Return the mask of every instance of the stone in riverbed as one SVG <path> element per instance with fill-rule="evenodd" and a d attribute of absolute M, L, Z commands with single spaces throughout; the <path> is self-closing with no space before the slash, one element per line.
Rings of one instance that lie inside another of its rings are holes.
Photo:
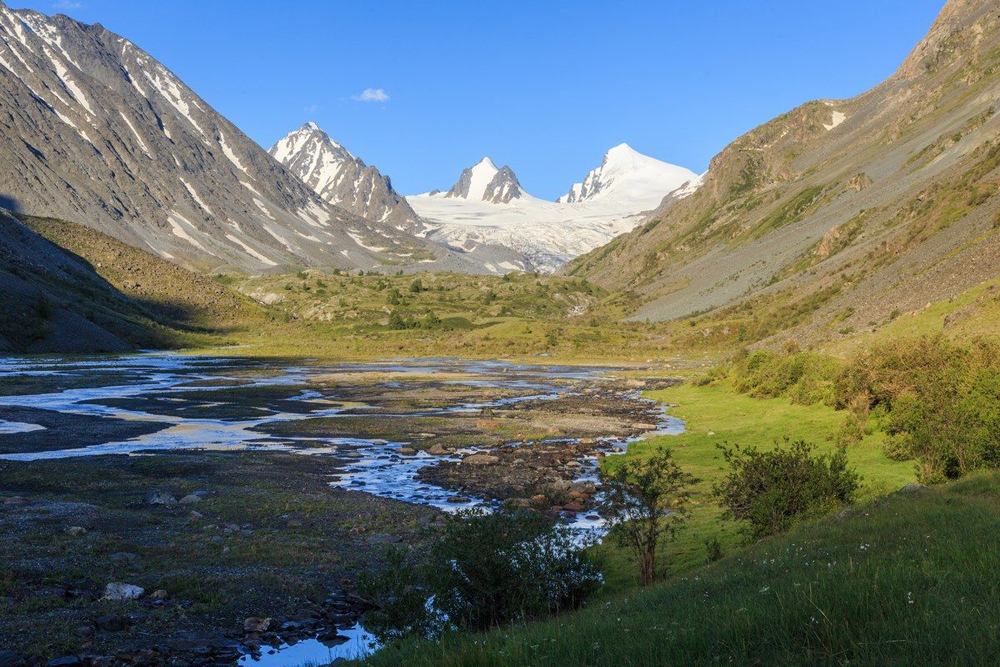
<path fill-rule="evenodd" d="M 46 663 L 46 667 L 72 667 L 84 664 L 77 656 L 67 656 L 52 660 Z"/>
<path fill-rule="evenodd" d="M 103 597 L 102 599 L 112 601 L 125 601 L 137 599 L 144 593 L 144 588 L 135 585 L 115 582 L 106 585 Z"/>
<path fill-rule="evenodd" d="M 462 460 L 462 464 L 479 465 L 484 465 L 493 464 L 499 462 L 499 457 L 488 454 L 472 454 L 467 456 Z"/>
<path fill-rule="evenodd" d="M 400 447 L 397 449 L 397 453 L 404 456 L 412 456 L 416 454 L 417 450 L 411 447 Z"/>
<path fill-rule="evenodd" d="M 445 456 L 450 454 L 450 452 L 440 444 L 435 444 L 426 450 L 430 454 L 438 456 Z"/>
<path fill-rule="evenodd" d="M 244 622 L 244 632 L 249 633 L 257 633 L 266 632 L 270 626 L 271 622 L 271 618 L 253 617 L 247 617 Z"/>

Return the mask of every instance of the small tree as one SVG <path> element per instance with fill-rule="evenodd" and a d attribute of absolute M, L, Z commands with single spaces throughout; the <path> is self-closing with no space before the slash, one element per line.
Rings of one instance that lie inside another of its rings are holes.
<path fill-rule="evenodd" d="M 415 278 L 411 283 L 409 287 L 409 291 L 413 293 L 419 293 L 423 291 L 423 287 L 422 282 L 419 278 Z"/>
<path fill-rule="evenodd" d="M 603 482 L 607 490 L 607 500 L 610 513 L 611 535 L 618 543 L 632 552 L 638 563 L 641 584 L 648 585 L 656 580 L 656 556 L 657 546 L 663 537 L 673 538 L 686 520 L 689 513 L 685 506 L 689 498 L 688 488 L 695 480 L 675 462 L 669 449 L 661 449 L 648 459 L 626 459 L 603 475 Z"/>

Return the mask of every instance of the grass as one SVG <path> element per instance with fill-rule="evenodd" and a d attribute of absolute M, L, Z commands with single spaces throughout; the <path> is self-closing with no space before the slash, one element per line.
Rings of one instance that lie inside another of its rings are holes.
<path fill-rule="evenodd" d="M 683 385 L 647 393 L 648 397 L 677 406 L 669 412 L 685 421 L 686 434 L 651 438 L 631 446 L 626 456 L 647 457 L 660 448 L 669 447 L 682 468 L 700 480 L 693 489 L 690 522 L 674 542 L 665 543 L 661 548 L 661 574 L 668 575 L 686 571 L 704 562 L 706 557 L 705 539 L 717 538 L 727 552 L 740 546 L 743 538 L 736 526 L 721 521 L 722 510 L 711 496 L 711 486 L 727 472 L 718 445 L 726 443 L 770 449 L 776 440 L 787 436 L 793 440 L 802 439 L 816 445 L 820 452 L 834 451 L 837 433 L 845 420 L 845 414 L 823 404 L 797 405 L 785 398 L 757 399 L 736 392 L 727 384 L 705 386 Z M 895 490 L 915 480 L 914 463 L 893 461 L 883 454 L 883 433 L 875 432 L 848 449 L 849 462 L 862 476 L 861 500 L 869 500 Z M 597 553 L 605 569 L 609 591 L 624 590 L 635 584 L 635 568 L 624 554 L 610 546 L 602 546 Z M 614 465 L 615 458 L 608 458 L 605 465 Z"/>
<path fill-rule="evenodd" d="M 982 584 L 993 579 L 1000 562 L 1000 550 L 993 548 L 1000 521 L 1000 475 L 977 475 L 947 486 L 897 494 L 859 508 L 844 518 L 831 518 L 763 541 L 745 551 L 644 590 L 617 596 L 576 614 L 486 634 L 448 636 L 439 643 L 412 641 L 385 650 L 370 658 L 367 664 L 457 667 L 655 665 L 916 665 L 992 664 L 1000 646 L 1000 589 Z"/>
<path fill-rule="evenodd" d="M 411 356 L 452 356 L 471 358 L 539 359 L 579 362 L 644 362 L 691 351 L 674 347 L 669 334 L 673 324 L 632 324 L 625 328 L 618 323 L 630 307 L 629 299 L 608 293 L 582 279 L 519 273 L 506 276 L 470 276 L 446 273 L 407 275 L 352 275 L 309 270 L 298 273 L 250 277 L 229 275 L 215 277 L 221 283 L 266 304 L 268 321 L 252 331 L 238 332 L 221 343 L 237 342 L 243 347 L 225 352 L 258 356 L 313 356 L 346 359 Z M 198 352 L 218 352 L 220 347 L 204 346 Z"/>

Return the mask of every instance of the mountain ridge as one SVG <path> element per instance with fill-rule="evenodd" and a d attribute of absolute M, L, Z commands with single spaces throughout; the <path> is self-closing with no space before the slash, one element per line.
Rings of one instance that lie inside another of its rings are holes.
<path fill-rule="evenodd" d="M 0 194 L 7 207 L 25 213 L 76 221 L 189 267 L 204 270 L 240 269 L 256 272 L 301 265 L 376 269 L 388 263 L 413 263 L 444 258 L 448 252 L 391 226 L 367 221 L 326 203 L 162 65 L 128 40 L 98 25 L 85 25 L 62 15 L 51 17 L 32 11 L 15 11 L 0 2 L 0 101 L 10 112 L 0 123 Z"/>
<path fill-rule="evenodd" d="M 996 117 L 1000 45 L 997 14 L 985 0 L 951 0 L 926 35 L 889 79 L 851 99 L 811 101 L 747 132 L 715 155 L 699 187 L 682 199 L 667 197 L 641 227 L 570 263 L 564 272 L 592 279 L 608 289 L 629 290 L 638 296 L 633 319 L 670 320 L 710 311 L 723 318 L 762 305 L 798 312 L 796 326 L 769 333 L 778 342 L 798 335 L 809 341 L 834 339 L 959 292 L 992 275 L 988 269 L 997 254 L 992 219 L 1000 205 L 993 186 L 998 184 L 994 153 L 1000 123 Z M 712 335 L 733 328 L 722 325 Z"/>

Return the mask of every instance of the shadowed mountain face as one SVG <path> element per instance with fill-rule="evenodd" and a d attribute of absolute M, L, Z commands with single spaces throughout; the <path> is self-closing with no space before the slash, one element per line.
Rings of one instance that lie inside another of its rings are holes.
<path fill-rule="evenodd" d="M 590 278 L 609 288 L 634 290 L 641 297 L 634 318 L 662 320 L 763 299 L 808 313 L 804 326 L 778 336 L 829 337 L 888 319 L 897 308 L 904 312 L 957 293 L 996 274 L 1000 252 L 996 231 L 1000 184 L 1000 123 L 995 105 L 1000 97 L 1000 11 L 988 0 L 950 0 L 928 34 L 890 79 L 853 99 L 810 102 L 755 129 L 733 142 L 712 160 L 709 172 L 667 197 L 641 227 L 570 263 L 565 272 Z"/>
<path fill-rule="evenodd" d="M 372 268 L 389 263 L 413 263 L 445 255 L 444 251 L 385 222 L 368 221 L 327 203 L 212 108 L 167 69 L 129 41 L 96 25 L 83 25 L 64 16 L 50 17 L 27 10 L 13 11 L 0 3 L 0 109 L 0 194 L 7 209 L 77 221 L 167 259 L 201 270 L 235 267 L 255 272 L 288 265 Z"/>
<path fill-rule="evenodd" d="M 0 209 L 0 352 L 121 352 L 138 348 L 169 347 L 194 343 L 199 332 L 221 331 L 262 319 L 260 306 L 211 280 L 82 225 L 57 220 L 16 217 Z"/>

